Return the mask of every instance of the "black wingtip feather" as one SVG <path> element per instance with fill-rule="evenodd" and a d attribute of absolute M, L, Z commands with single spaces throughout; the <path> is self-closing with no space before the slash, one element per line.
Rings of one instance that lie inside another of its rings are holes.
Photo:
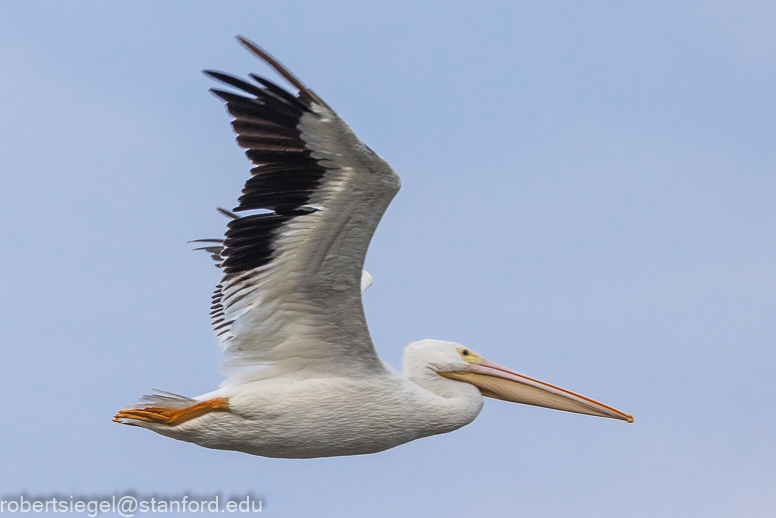
<path fill-rule="evenodd" d="M 238 219 L 241 217 L 239 216 L 233 212 L 223 208 L 219 207 L 216 210 L 223 215 L 234 220 Z"/>
<path fill-rule="evenodd" d="M 267 52 L 263 49 L 248 39 L 239 35 L 235 38 L 252 53 L 267 64 L 284 79 L 298 90 L 300 98 L 309 102 L 315 102 L 327 107 L 325 102 L 319 97 L 281 63 Z"/>
<path fill-rule="evenodd" d="M 247 149 L 246 154 L 255 165 L 239 199 L 239 205 L 231 211 L 219 208 L 219 212 L 231 219 L 219 255 L 226 279 L 232 279 L 272 261 L 277 239 L 281 229 L 288 221 L 317 211 L 308 205 L 311 197 L 317 190 L 326 171 L 311 154 L 297 127 L 304 113 L 309 113 L 310 104 L 303 94 L 310 91 L 300 83 L 291 82 L 297 89 L 301 85 L 300 98 L 270 81 L 254 74 L 249 75 L 258 85 L 218 71 L 204 70 L 207 76 L 239 90 L 238 93 L 215 88 L 210 89 L 211 93 L 226 102 L 227 109 L 235 118 L 232 124 L 239 144 Z M 290 79 L 280 71 L 290 74 L 267 54 L 268 63 L 286 79 Z M 273 212 L 240 217 L 236 212 L 265 209 Z M 202 247 L 210 252 L 216 246 Z M 250 49 L 252 44 L 244 42 Z"/>
<path fill-rule="evenodd" d="M 301 110 L 308 110 L 309 106 L 304 104 L 300 99 L 278 85 L 267 79 L 252 73 L 248 75 L 262 85 L 268 90 L 287 101 L 287 102 L 296 106 Z"/>
<path fill-rule="evenodd" d="M 258 97 L 265 95 L 264 90 L 248 82 L 230 75 L 221 72 L 209 70 L 205 70 L 204 73 L 209 76 L 221 82 L 242 90 L 246 92 L 257 96 Z"/>

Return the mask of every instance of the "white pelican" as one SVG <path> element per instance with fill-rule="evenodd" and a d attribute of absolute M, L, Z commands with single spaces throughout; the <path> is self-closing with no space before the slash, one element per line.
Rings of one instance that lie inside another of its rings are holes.
<path fill-rule="evenodd" d="M 362 268 L 368 245 L 381 217 L 400 187 L 399 177 L 388 164 L 358 139 L 348 125 L 322 100 L 276 60 L 246 38 L 237 39 L 299 91 L 297 96 L 261 77 L 251 74 L 254 83 L 209 70 L 206 74 L 240 91 L 242 95 L 215 89 L 211 92 L 225 101 L 238 142 L 254 165 L 234 213 L 253 211 L 241 216 L 221 210 L 231 218 L 224 238 L 206 246 L 225 273 L 213 296 L 212 321 L 226 359 L 220 370 L 229 377 L 218 390 L 192 399 L 160 391 L 141 399 L 142 404 L 120 410 L 113 420 L 209 448 L 234 450 L 267 457 L 302 458 L 364 454 L 382 451 L 421 437 L 453 431 L 475 420 L 486 397 L 632 422 L 632 416 L 588 398 L 497 365 L 458 343 L 424 339 L 405 347 L 403 376 L 377 357 L 367 326 L 360 296 L 372 279 Z"/>

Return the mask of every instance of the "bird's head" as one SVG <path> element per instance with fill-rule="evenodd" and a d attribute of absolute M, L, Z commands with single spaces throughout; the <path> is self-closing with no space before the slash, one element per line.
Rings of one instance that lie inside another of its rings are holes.
<path fill-rule="evenodd" d="M 442 377 L 476 386 L 484 396 L 519 403 L 584 414 L 618 419 L 633 423 L 633 416 L 589 398 L 514 371 L 490 361 L 468 348 L 458 343 L 426 339 L 411 344 L 405 348 L 404 365 L 405 373 L 410 379 L 430 381 Z"/>

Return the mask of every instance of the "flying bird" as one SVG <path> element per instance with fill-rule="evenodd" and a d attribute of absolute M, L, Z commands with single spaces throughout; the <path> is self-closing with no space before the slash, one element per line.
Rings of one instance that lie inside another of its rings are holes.
<path fill-rule="evenodd" d="M 453 431 L 474 421 L 483 406 L 483 396 L 514 402 L 633 422 L 632 416 L 597 401 L 495 364 L 459 343 L 426 339 L 405 347 L 403 375 L 379 359 L 369 335 L 361 298 L 372 277 L 362 269 L 369 242 L 383 214 L 400 187 L 399 178 L 389 164 L 361 142 L 348 125 L 326 103 L 279 62 L 248 39 L 237 36 L 240 43 L 266 63 L 297 91 L 297 95 L 254 73 L 249 81 L 211 70 L 204 73 L 233 89 L 211 89 L 226 105 L 237 140 L 254 166 L 234 211 L 220 210 L 230 218 L 224 239 L 202 240 L 224 274 L 213 295 L 211 320 L 226 359 L 220 370 L 228 377 L 218 390 L 193 398 L 158 391 L 119 411 L 113 421 L 148 429 L 169 437 L 216 449 L 235 450 L 266 457 L 305 458 L 367 454 L 382 451 L 419 438 Z"/>

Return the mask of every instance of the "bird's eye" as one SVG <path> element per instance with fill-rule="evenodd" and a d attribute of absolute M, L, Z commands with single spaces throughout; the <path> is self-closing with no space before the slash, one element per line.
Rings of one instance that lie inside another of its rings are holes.
<path fill-rule="evenodd" d="M 456 349 L 460 356 L 463 360 L 469 363 L 480 363 L 481 359 L 478 354 L 468 349 L 469 348 L 460 347 Z"/>

